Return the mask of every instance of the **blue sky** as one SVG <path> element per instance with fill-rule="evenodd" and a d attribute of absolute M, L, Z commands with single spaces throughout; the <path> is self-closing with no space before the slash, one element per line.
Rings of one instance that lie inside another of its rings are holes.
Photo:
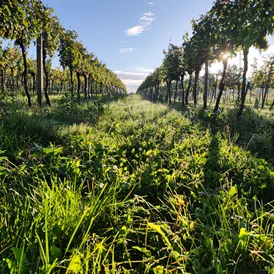
<path fill-rule="evenodd" d="M 163 57 L 163 49 L 167 48 L 170 41 L 178 45 L 182 43 L 182 37 L 186 31 L 191 32 L 191 26 L 190 21 L 194 18 L 196 19 L 211 8 L 213 0 L 102 0 L 42 0 L 45 4 L 53 8 L 61 23 L 66 29 L 70 28 L 76 31 L 79 35 L 79 39 L 90 52 L 94 52 L 102 62 L 106 63 L 107 67 L 116 73 L 124 82 L 127 86 L 129 91 L 135 91 L 144 78 L 158 66 L 161 64 Z"/>
<path fill-rule="evenodd" d="M 180 45 L 182 42 L 182 37 L 187 30 L 191 35 L 191 20 L 199 18 L 199 16 L 210 10 L 214 0 L 43 0 L 43 3 L 53 8 L 60 21 L 64 28 L 75 30 L 79 35 L 79 39 L 90 52 L 94 52 L 99 59 L 106 64 L 108 68 L 115 72 L 126 85 L 129 92 L 135 91 L 148 74 L 161 64 L 163 59 L 163 49 L 167 48 L 169 43 Z M 211 69 L 215 71 L 221 68 L 221 64 L 215 64 Z M 250 58 L 257 56 L 258 52 L 252 51 Z M 274 52 L 274 45 L 270 48 L 270 53 Z M 239 63 L 239 58 L 235 58 L 234 63 Z M 54 64 L 56 67 L 59 63 L 55 60 Z M 269 40 L 274 44 L 274 39 Z"/>

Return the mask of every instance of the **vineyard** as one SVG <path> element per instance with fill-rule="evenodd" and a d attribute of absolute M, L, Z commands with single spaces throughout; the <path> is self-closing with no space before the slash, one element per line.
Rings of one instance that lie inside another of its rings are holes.
<path fill-rule="evenodd" d="M 273 34 L 274 0 L 215 0 L 210 11 L 192 22 L 192 36 L 186 33 L 180 46 L 170 44 L 163 54 L 163 63 L 144 79 L 135 94 L 129 94 L 123 81 L 80 42 L 77 34 L 73 29 L 66 30 L 52 9 L 38 0 L 3 0 L 0 5 L 0 67 L 1 71 L 0 96 L 0 273 L 137 273 L 151 274 L 178 273 L 213 274 L 274 273 L 274 92 L 274 56 L 269 56 L 252 64 L 252 72 L 248 74 L 248 55 L 252 47 L 267 49 L 269 35 Z M 239 51 L 243 56 L 243 68 L 228 63 Z M 223 70 L 217 73 L 210 73 L 210 66 L 218 60 L 222 62 Z M 32 42 L 37 49 L 36 59 L 29 57 L 29 48 Z M 52 66 L 58 54 L 60 67 Z"/>

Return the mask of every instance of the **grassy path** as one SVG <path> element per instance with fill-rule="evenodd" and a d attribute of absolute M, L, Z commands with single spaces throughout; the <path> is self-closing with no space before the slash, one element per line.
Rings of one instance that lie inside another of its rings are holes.
<path fill-rule="evenodd" d="M 1 113 L 0 153 L 0 273 L 205 273 L 274 273 L 274 226 L 273 209 L 274 171 L 272 166 L 264 160 L 255 158 L 252 154 L 231 143 L 225 130 L 227 126 L 220 127 L 218 132 L 206 127 L 193 112 L 183 115 L 163 105 L 143 101 L 137 96 L 130 96 L 104 105 L 96 104 L 71 105 L 68 99 L 48 111 L 32 111 L 14 108 L 12 116 L 5 112 Z"/>

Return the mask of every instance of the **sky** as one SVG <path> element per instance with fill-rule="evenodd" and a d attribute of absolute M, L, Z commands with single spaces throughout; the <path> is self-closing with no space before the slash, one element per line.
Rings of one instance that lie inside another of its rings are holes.
<path fill-rule="evenodd" d="M 146 76 L 162 63 L 163 57 L 163 50 L 168 48 L 169 42 L 180 46 L 182 43 L 182 36 L 187 32 L 191 33 L 191 19 L 198 19 L 200 15 L 209 11 L 213 3 L 213 0 L 43 0 L 43 3 L 54 9 L 54 14 L 58 16 L 63 27 L 67 29 L 75 30 L 79 35 L 79 39 L 88 51 L 94 53 L 110 69 L 117 74 L 127 87 L 128 92 L 135 92 Z M 210 71 L 215 72 L 221 68 L 221 64 L 214 64 Z M 274 52 L 274 39 L 270 38 L 270 42 L 271 46 L 269 52 Z M 251 52 L 252 58 L 258 55 L 257 51 Z M 239 64 L 239 56 L 232 61 Z M 53 65 L 58 66 L 57 60 L 55 60 Z"/>

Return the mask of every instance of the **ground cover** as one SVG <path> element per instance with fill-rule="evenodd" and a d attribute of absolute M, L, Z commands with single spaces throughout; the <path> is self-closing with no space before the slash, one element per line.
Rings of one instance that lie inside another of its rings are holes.
<path fill-rule="evenodd" d="M 0 273 L 273 273 L 274 266 L 273 249 L 274 215 L 273 210 L 274 169 L 271 160 L 271 118 L 247 110 L 241 122 L 235 121 L 233 112 L 221 113 L 214 117 L 208 112 L 190 109 L 183 114 L 167 106 L 146 101 L 137 96 L 129 96 L 111 101 L 99 100 L 78 102 L 65 95 L 50 108 L 26 108 L 18 101 L 9 103 L 0 110 L 0 204 Z M 267 134 L 263 140 L 258 127 L 263 127 L 262 134 Z M 254 131 L 258 136 L 251 139 Z"/>

